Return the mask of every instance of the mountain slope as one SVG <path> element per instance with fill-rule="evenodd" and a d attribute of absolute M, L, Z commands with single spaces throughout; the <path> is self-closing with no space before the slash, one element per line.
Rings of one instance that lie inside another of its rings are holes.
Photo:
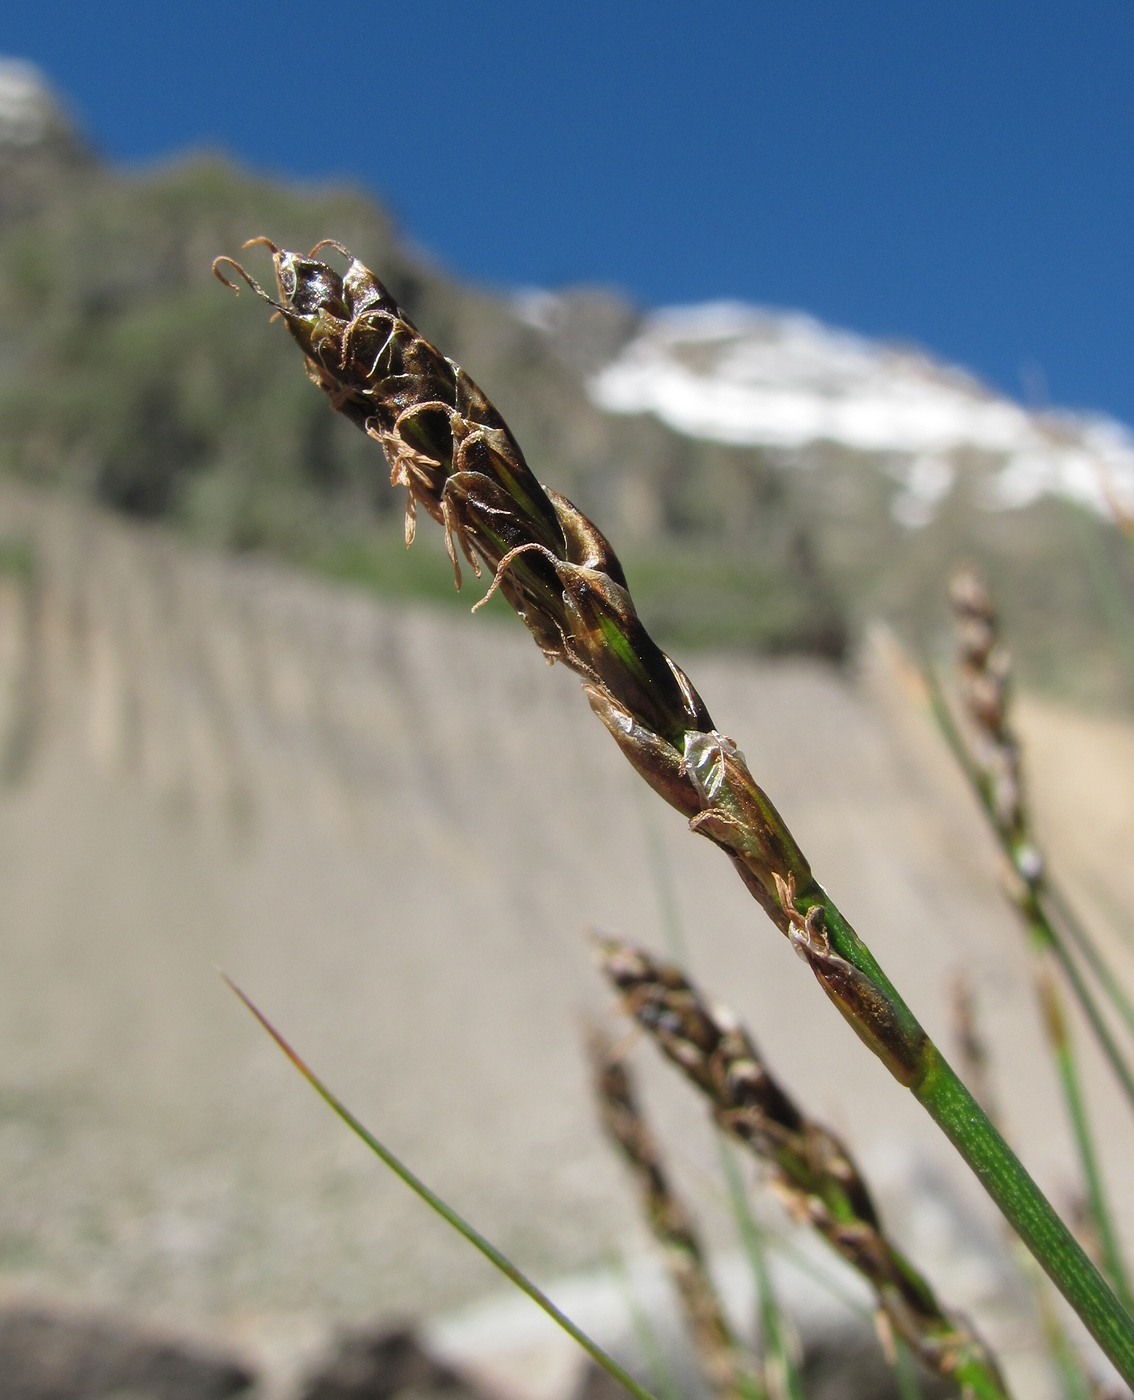
<path fill-rule="evenodd" d="M 622 553 L 643 617 L 672 646 L 720 645 L 768 653 L 804 651 L 839 659 L 869 618 L 882 613 L 915 638 L 932 637 L 940 624 L 943 578 L 959 556 L 977 555 L 995 578 L 1028 676 L 1084 698 L 1115 700 L 1126 692 L 1096 595 L 1100 559 L 1121 571 L 1129 564 L 1117 533 L 1075 503 L 1098 498 L 1099 473 L 1117 488 L 1130 479 L 1130 439 L 1116 425 L 1032 415 L 918 353 L 875 346 L 800 317 L 737 307 L 693 308 L 642 316 L 615 296 L 592 291 L 505 297 L 459 284 L 408 246 L 383 210 L 356 190 L 284 188 L 205 155 L 129 178 L 95 161 L 46 88 L 36 105 L 23 67 L 5 89 L 0 68 L 0 107 L 50 114 L 38 123 L 0 123 L 0 165 L 29 196 L 0 209 L 0 468 L 31 482 L 68 490 L 229 549 L 266 551 L 387 591 L 452 598 L 447 571 L 401 547 L 400 506 L 379 451 L 331 413 L 303 376 L 287 337 L 266 324 L 261 306 L 235 302 L 210 276 L 211 258 L 262 232 L 294 248 L 334 235 L 374 265 L 427 335 L 468 369 L 506 415 L 537 474 L 591 513 Z"/>
<path fill-rule="evenodd" d="M 238 979 L 355 1110 L 489 1235 L 544 1280 L 641 1244 L 624 1178 L 600 1135 L 587 1087 L 579 1014 L 609 1009 L 586 947 L 588 925 L 660 945 L 659 858 L 704 986 L 744 1015 L 769 1059 L 806 1104 L 867 1153 L 891 1220 L 910 1210 L 926 1232 L 919 1263 L 957 1268 L 947 1296 L 988 1320 L 990 1273 L 974 1264 L 974 1219 L 988 1220 L 980 1191 L 923 1114 L 863 1049 L 715 848 L 647 793 L 592 715 L 571 673 L 545 666 L 523 628 L 371 599 L 270 563 L 188 550 L 164 533 L 3 485 L 0 512 L 34 543 L 36 571 L 0 574 L 0 863 L 5 897 L 0 905 L 0 1287 L 127 1305 L 153 1320 L 306 1336 L 329 1321 L 415 1314 L 472 1299 L 496 1285 L 480 1259 L 416 1205 L 329 1116 L 218 982 L 216 964 Z M 1055 1190 L 1074 1173 L 1053 1077 L 1044 1072 L 1025 949 L 1002 898 L 979 817 L 923 716 L 905 706 L 902 727 L 848 677 L 810 661 L 755 662 L 701 655 L 690 670 L 720 723 L 739 741 L 815 865 L 936 1038 L 952 1043 L 946 987 L 959 968 L 981 989 L 982 1022 L 1027 1163 Z M 1066 877 L 1113 910 L 1130 904 L 1128 780 L 1134 731 L 1029 706 L 1023 720 L 1036 738 L 1036 800 Z M 684 1180 L 713 1219 L 716 1148 L 699 1105 L 657 1060 L 637 1057 Z M 1128 1135 L 1111 1133 L 1103 1145 L 1116 1181 L 1129 1158 Z M 1112 1082 L 1089 1058 L 1087 1073 L 1105 1115 Z M 880 672 L 891 709 L 903 699 L 892 672 Z M 918 1216 L 912 1199 L 924 1186 L 932 1208 Z"/>

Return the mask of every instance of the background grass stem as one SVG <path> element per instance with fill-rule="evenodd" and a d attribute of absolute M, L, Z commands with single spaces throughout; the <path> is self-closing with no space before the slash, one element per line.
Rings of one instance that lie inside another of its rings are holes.
<path fill-rule="evenodd" d="M 1081 1319 L 1128 1385 L 1134 1387 L 1134 1320 L 962 1083 L 944 1060 L 940 1058 L 913 1092 L 960 1152 L 1007 1220 Z"/>
<path fill-rule="evenodd" d="M 438 1195 L 361 1123 L 307 1065 L 281 1034 L 243 991 L 222 972 L 225 982 L 304 1078 L 338 1117 L 390 1170 L 440 1217 L 475 1248 L 512 1284 L 527 1296 L 568 1335 L 593 1358 L 599 1366 L 637 1400 L 659 1400 L 642 1386 L 596 1342 L 581 1329 L 508 1258 Z"/>

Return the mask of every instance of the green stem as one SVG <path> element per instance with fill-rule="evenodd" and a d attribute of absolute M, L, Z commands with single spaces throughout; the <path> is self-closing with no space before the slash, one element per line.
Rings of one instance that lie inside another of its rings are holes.
<path fill-rule="evenodd" d="M 1082 1358 L 1069 1339 L 1061 1316 L 1051 1296 L 1047 1281 L 1040 1270 L 1034 1257 L 1023 1248 L 1018 1238 L 1012 1237 L 1012 1242 L 1018 1268 L 1030 1291 L 1044 1341 L 1053 1369 L 1058 1377 L 1064 1400 L 1094 1400 L 1095 1394 Z"/>
<path fill-rule="evenodd" d="M 644 1361 L 659 1395 L 659 1400 L 682 1400 L 680 1393 L 656 1331 L 636 1296 L 632 1280 L 624 1259 L 618 1254 L 612 1257 L 613 1272 L 617 1273 L 621 1281 L 632 1328 L 640 1346 Z"/>
<path fill-rule="evenodd" d="M 783 1332 L 777 1301 L 772 1291 L 760 1229 L 755 1219 L 733 1155 L 724 1137 L 718 1134 L 718 1150 L 734 1218 L 750 1264 L 762 1323 L 761 1331 L 765 1352 L 771 1352 L 779 1383 L 772 1394 L 762 1388 L 757 1392 L 755 1380 L 746 1374 L 740 1377 L 740 1385 L 751 1390 L 751 1400 L 804 1400 L 797 1371 Z M 642 812 L 645 837 L 653 884 L 665 932 L 665 940 L 670 961 L 681 968 L 687 965 L 686 942 L 672 869 L 666 857 L 655 803 L 642 801 Z"/>
<path fill-rule="evenodd" d="M 673 866 L 666 853 L 656 802 L 648 799 L 646 792 L 639 784 L 634 788 L 639 800 L 651 878 L 664 930 L 666 948 L 669 959 L 679 967 L 686 968 L 688 964 L 685 930 L 681 915 L 677 889 L 673 874 Z"/>
<path fill-rule="evenodd" d="M 913 1086 L 914 1095 L 957 1148 L 995 1203 L 1128 1384 L 1134 1386 L 1134 1317 L 1127 1311 L 971 1095 L 932 1043 L 927 1041 L 927 1064 L 920 1082 Z"/>
<path fill-rule="evenodd" d="M 1072 991 L 1129 1103 L 1134 1109 L 1134 1076 L 1110 1030 L 1089 987 L 1083 979 L 1046 908 L 1047 886 L 1041 881 L 1029 888 L 1023 900 L 1013 899 L 1013 904 L 1026 920 L 1033 937 L 1052 950 L 1065 974 Z M 1002 851 L 1014 869 L 1018 869 L 1017 854 L 1011 839 L 996 820 L 982 776 L 973 763 L 934 674 L 928 667 L 923 667 L 923 675 L 936 721 L 954 757 L 969 783 Z M 1093 958 L 1106 970 L 1095 974 L 1114 1002 L 1117 981 L 1094 949 Z M 1075 921 L 1085 943 L 1091 944 L 1091 940 Z"/>
<path fill-rule="evenodd" d="M 1056 1066 L 1087 1193 L 1090 1212 L 1099 1237 L 1104 1268 L 1124 1307 L 1134 1314 L 1134 1307 L 1113 1219 L 1100 1173 L 1094 1139 L 1082 1090 L 1074 1044 L 1068 1026 L 1062 998 L 1054 980 L 1044 973 L 1046 957 L 1054 954 L 1074 987 L 1078 976 L 1078 970 L 1069 963 L 1061 946 L 1051 940 L 1050 929 L 1040 915 L 1036 901 L 1032 898 L 1024 911 L 1037 963 L 1037 990 L 1041 1005 L 1045 1030 Z"/>
<path fill-rule="evenodd" d="M 910 1347 L 899 1339 L 895 1344 L 895 1354 L 894 1371 L 901 1400 L 924 1400 L 924 1393 L 917 1372 L 917 1365 Z"/>
<path fill-rule="evenodd" d="M 762 1231 L 753 1213 L 733 1151 L 723 1136 L 718 1136 L 718 1151 L 733 1213 L 752 1273 L 757 1295 L 765 1375 L 772 1378 L 765 1381 L 774 1400 L 805 1400 L 801 1381 L 784 1327 L 782 1314 L 770 1274 Z"/>
<path fill-rule="evenodd" d="M 833 995 L 828 982 L 830 963 L 815 968 L 817 977 L 856 1032 L 901 1083 L 910 1089 L 950 1138 L 1016 1230 L 1023 1232 L 1008 1208 L 1012 1201 L 981 1168 L 982 1154 L 999 1153 L 1004 1180 L 1014 1181 L 1017 1196 L 1032 1196 L 1036 1212 L 1043 1211 L 1065 1234 L 1070 1245 L 1079 1250 L 1055 1213 L 996 1130 L 991 1121 L 960 1082 L 871 953 L 825 891 L 815 883 L 796 898 L 799 911 L 818 903 L 822 911 L 822 923 L 837 961 L 849 963 L 868 979 L 873 995 Z M 959 1353 L 949 1371 L 972 1400 L 1008 1400 L 1004 1382 L 981 1344 Z M 949 1105 L 948 1090 L 963 1096 L 971 1112 L 964 1133 L 955 1133 L 955 1123 L 943 1121 L 941 1114 Z M 1112 1301 L 1107 1285 L 1081 1250 L 1083 1262 Z M 1130 1363 L 1134 1375 L 1134 1320 L 1128 1319 Z M 907 1265 L 911 1279 L 919 1281 L 933 1304 L 932 1293 L 911 1266 Z M 848 985 L 840 979 L 834 986 L 840 992 Z M 1030 1248 L 1035 1248 L 1030 1237 L 1024 1236 Z"/>
<path fill-rule="evenodd" d="M 1134 1109 L 1134 1077 L 1079 970 L 1071 958 L 1064 942 L 1057 936 L 1043 907 L 1042 899 L 1037 899 L 1026 916 L 1035 925 L 1034 936 L 1043 946 L 1051 949 L 1065 975 L 1078 1003 L 1130 1104 Z"/>
<path fill-rule="evenodd" d="M 917 1099 L 947 1135 L 1011 1225 L 1076 1312 L 1127 1383 L 1134 1386 L 1134 1319 L 1122 1304 L 987 1116 L 942 1056 L 829 897 L 824 896 L 824 918 L 833 948 L 872 979 L 889 1004 L 892 1014 L 914 1044 L 920 1036 L 920 1065 L 912 1082 L 906 1081 Z"/>
<path fill-rule="evenodd" d="M 1128 1312 L 1134 1313 L 1134 1305 L 1112 1216 L 1106 1199 L 1092 1133 L 1089 1124 L 1073 1047 L 1065 1034 L 1055 1047 L 1055 1055 L 1088 1197 L 1090 1211 L 1098 1234 L 1103 1266 L 1117 1295 Z"/>
<path fill-rule="evenodd" d="M 1060 887 L 1048 877 L 1044 883 L 1043 895 L 1053 906 L 1059 922 L 1066 930 L 1092 973 L 1111 1001 L 1130 1033 L 1134 1036 L 1134 1005 L 1110 967 L 1103 958 L 1095 942 Z"/>
<path fill-rule="evenodd" d="M 1103 1256 L 1104 1267 L 1124 1308 L 1134 1313 L 1134 1305 L 1116 1231 L 1103 1184 L 1070 1037 L 1058 995 L 1052 985 L 1044 1018 Z M 1026 927 L 1034 955 L 1039 959 L 1049 954 L 1055 958 L 1130 1104 L 1134 1108 L 1134 1077 L 1093 995 L 1050 916 L 1045 903 L 1046 885 L 1041 873 L 1012 900 Z M 928 677 L 935 714 L 952 751 L 973 788 L 1000 847 L 1015 869 L 1019 869 L 1013 837 L 997 820 L 986 785 L 972 761 L 935 678 Z M 1093 942 L 1072 916 L 1071 931 L 1081 948 L 1089 950 L 1088 961 L 1114 1001 L 1118 985 L 1094 948 Z"/>

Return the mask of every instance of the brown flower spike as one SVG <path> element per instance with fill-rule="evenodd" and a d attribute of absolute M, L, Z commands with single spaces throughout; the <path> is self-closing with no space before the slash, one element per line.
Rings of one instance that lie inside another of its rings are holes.
<path fill-rule="evenodd" d="M 442 525 L 459 587 L 462 556 L 479 576 L 482 563 L 550 661 L 560 661 L 582 677 L 589 702 L 628 758 L 649 784 L 730 855 L 746 883 L 783 933 L 790 928 L 775 879 L 792 879 L 802 901 L 815 886 L 809 866 L 771 802 L 755 782 L 735 744 L 717 732 L 706 707 L 683 670 L 659 649 L 637 615 L 619 559 L 601 531 L 564 497 L 538 484 L 503 419 L 468 375 L 421 336 L 377 277 L 337 243 L 327 239 L 303 256 L 257 238 L 272 253 L 278 292 L 273 298 L 234 260 L 218 257 L 213 269 L 229 287 L 233 271 L 277 311 L 304 353 L 307 372 L 336 408 L 384 448 L 392 484 L 407 489 L 406 538 L 412 540 L 419 506 Z M 317 256 L 329 246 L 348 261 L 341 275 Z"/>
<path fill-rule="evenodd" d="M 630 1074 L 622 1055 L 596 1032 L 589 1041 L 592 1075 L 604 1127 L 632 1173 L 647 1224 L 664 1252 L 667 1268 L 679 1298 L 702 1370 L 719 1400 L 757 1400 L 761 1393 L 750 1365 L 733 1334 L 711 1277 L 692 1217 L 672 1185 L 655 1138 L 641 1112 Z"/>
<path fill-rule="evenodd" d="M 960 1382 L 1002 1386 L 994 1360 L 966 1322 L 941 1308 L 930 1286 L 888 1238 L 863 1177 L 849 1151 L 834 1134 L 804 1114 L 768 1070 L 746 1030 L 730 1012 L 707 1003 L 679 969 L 616 939 L 595 940 L 600 968 L 620 994 L 624 1009 L 642 1025 L 664 1053 L 704 1095 L 719 1126 L 771 1167 L 774 1184 L 793 1217 L 815 1228 L 871 1287 L 888 1326 L 914 1348 L 929 1367 Z"/>

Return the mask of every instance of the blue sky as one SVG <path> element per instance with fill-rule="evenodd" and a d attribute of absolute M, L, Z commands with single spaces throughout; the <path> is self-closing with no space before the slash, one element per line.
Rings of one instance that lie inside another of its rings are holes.
<path fill-rule="evenodd" d="M 139 164 L 193 147 L 219 147 L 257 168 L 301 179 L 343 177 L 381 196 L 410 237 L 459 275 L 496 285 L 614 284 L 647 306 L 725 297 L 803 308 L 836 325 L 921 344 L 1026 401 L 1098 409 L 1134 423 L 1134 9 L 1128 0 L 1042 3 L 906 0 L 650 3 L 476 0 L 299 6 L 289 1 L 174 6 L 27 0 L 0 25 L 0 51 L 37 62 L 65 95 L 105 156 Z"/>

